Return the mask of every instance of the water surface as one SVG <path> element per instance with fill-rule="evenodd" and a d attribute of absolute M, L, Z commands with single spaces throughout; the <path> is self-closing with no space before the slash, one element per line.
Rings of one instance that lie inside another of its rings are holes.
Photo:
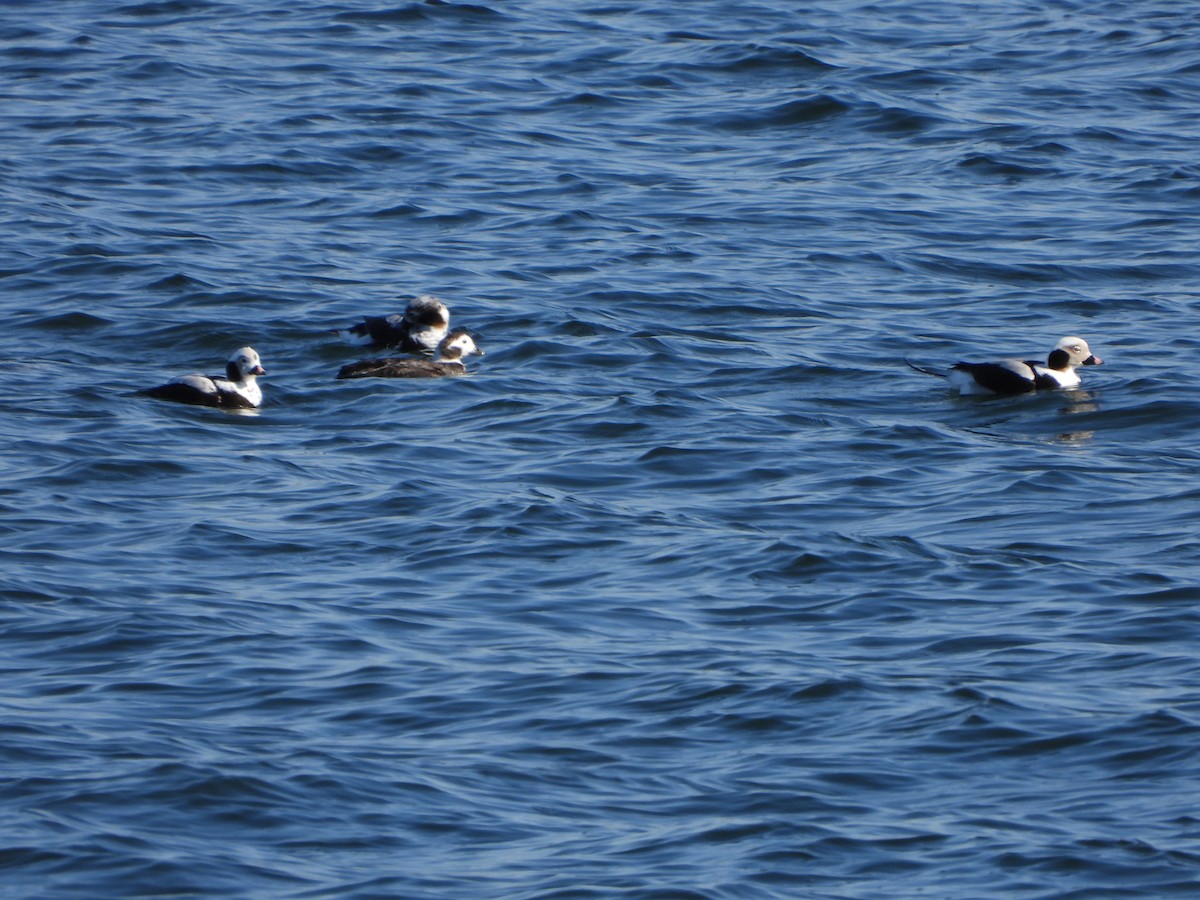
<path fill-rule="evenodd" d="M 1194 896 L 1200 884 L 1195 788 L 1199 728 L 1195 357 L 1200 41 L 1191 4 L 782 3 L 398 3 L 70 2 L 0 10 L 0 231 L 0 610 L 4 651 L 1 893 L 19 897 L 769 898 Z M 488 350 L 465 379 L 336 382 L 333 373 L 359 353 L 330 332 L 427 291 L 442 296 Z M 1065 334 L 1082 334 L 1105 360 L 1077 391 L 1009 399 L 958 399 L 904 363 L 1044 354 Z M 263 409 L 242 415 L 148 401 L 135 392 L 187 371 L 212 371 L 248 343 L 268 368 Z"/>

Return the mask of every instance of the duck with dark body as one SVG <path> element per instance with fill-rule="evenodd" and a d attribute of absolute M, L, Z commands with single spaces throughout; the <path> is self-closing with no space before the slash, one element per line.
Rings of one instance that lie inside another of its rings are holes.
<path fill-rule="evenodd" d="M 434 359 L 390 358 L 368 359 L 345 365 L 338 372 L 337 379 L 365 378 L 370 377 L 403 378 L 441 377 L 467 374 L 463 358 L 472 355 L 483 355 L 484 351 L 478 347 L 468 332 L 460 330 L 451 333 L 439 343 Z"/>

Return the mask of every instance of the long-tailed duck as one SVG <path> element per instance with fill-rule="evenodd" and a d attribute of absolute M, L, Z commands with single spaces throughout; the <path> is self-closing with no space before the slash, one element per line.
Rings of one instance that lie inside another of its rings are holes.
<path fill-rule="evenodd" d="M 1073 388 L 1082 382 L 1076 370 L 1078 366 L 1102 364 L 1102 360 L 1092 353 L 1086 341 L 1079 337 L 1069 336 L 1061 339 L 1049 354 L 1045 366 L 1035 360 L 1023 360 L 1010 359 L 986 363 L 972 363 L 960 362 L 954 365 L 946 375 L 952 387 L 963 395 L 995 394 L 1012 395 L 1047 389 Z M 915 366 L 919 371 L 939 375 L 943 374 Z"/>
<path fill-rule="evenodd" d="M 259 407 L 262 401 L 262 393 L 256 378 L 266 374 L 257 352 L 249 347 L 243 347 L 235 352 L 226 363 L 226 376 L 209 376 L 194 374 L 179 377 L 166 384 L 142 391 L 144 395 L 163 400 L 215 407 L 250 409 Z"/>
<path fill-rule="evenodd" d="M 438 377 L 466 374 L 466 368 L 462 361 L 463 357 L 471 355 L 483 355 L 484 351 L 477 347 L 471 335 L 467 331 L 459 330 L 450 334 L 439 343 L 434 359 L 385 358 L 364 360 L 343 366 L 338 372 L 337 379 L 373 377 L 407 378 Z"/>
<path fill-rule="evenodd" d="M 369 346 L 398 349 L 404 352 L 419 353 L 433 353 L 439 344 L 447 336 L 449 321 L 449 310 L 444 302 L 432 295 L 422 295 L 410 301 L 404 314 L 364 317 L 363 321 L 346 330 L 348 334 L 360 339 L 365 339 Z"/>

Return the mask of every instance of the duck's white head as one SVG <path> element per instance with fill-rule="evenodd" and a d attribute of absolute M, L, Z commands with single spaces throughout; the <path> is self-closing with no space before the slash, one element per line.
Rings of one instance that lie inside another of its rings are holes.
<path fill-rule="evenodd" d="M 226 368 L 227 376 L 230 381 L 241 382 L 253 381 L 257 376 L 265 375 L 267 371 L 262 367 L 259 355 L 253 348 L 243 347 L 235 352 L 228 360 Z"/>
<path fill-rule="evenodd" d="M 462 329 L 448 335 L 438 345 L 436 357 L 438 361 L 447 362 L 461 361 L 463 357 L 473 355 L 484 355 L 484 351 L 476 345 L 471 335 Z"/>
<path fill-rule="evenodd" d="M 1103 361 L 1097 356 L 1093 355 L 1086 341 L 1080 337 L 1068 336 L 1061 339 L 1049 356 L 1048 361 L 1049 368 L 1059 370 L 1072 369 L 1081 365 L 1100 365 Z"/>

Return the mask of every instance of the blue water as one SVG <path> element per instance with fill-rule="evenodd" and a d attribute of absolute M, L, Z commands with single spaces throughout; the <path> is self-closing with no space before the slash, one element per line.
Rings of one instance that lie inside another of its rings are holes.
<path fill-rule="evenodd" d="M 1200 347 L 1200 22 L 1192 2 L 724 2 L 261 2 L 65 0 L 0 8 L 0 638 L 0 894 L 7 897 L 593 898 L 1192 897 L 1200 893 L 1200 612 L 1200 457 L 1194 360 Z M 362 355 L 329 332 L 428 292 L 439 294 L 488 350 L 465 379 L 336 382 L 337 367 Z M 1043 355 L 1065 334 L 1084 335 L 1105 365 L 1085 370 L 1082 390 L 1008 399 L 961 399 L 904 364 Z M 135 393 L 181 373 L 216 370 L 241 345 L 256 347 L 268 372 L 262 410 L 245 415 L 151 401 Z"/>

